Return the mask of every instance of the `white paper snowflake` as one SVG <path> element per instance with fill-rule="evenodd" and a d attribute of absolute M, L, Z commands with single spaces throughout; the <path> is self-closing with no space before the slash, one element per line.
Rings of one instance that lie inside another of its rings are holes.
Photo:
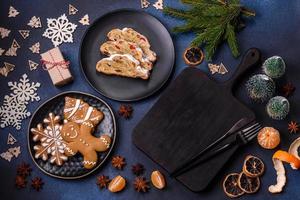
<path fill-rule="evenodd" d="M 0 28 L 0 35 L 2 39 L 9 36 L 9 35 L 11 31 L 5 28 L 1 27 Z"/>
<path fill-rule="evenodd" d="M 74 24 L 70 22 L 69 21 L 65 14 L 63 14 L 63 15 L 56 19 L 51 18 L 47 18 L 47 25 L 48 27 L 43 34 L 44 37 L 51 39 L 52 42 L 55 47 L 59 45 L 64 42 L 73 42 L 73 37 L 72 33 L 76 30 L 77 25 Z"/>
<path fill-rule="evenodd" d="M 44 161 L 48 160 L 48 155 L 50 155 L 50 162 L 59 165 L 59 166 L 63 164 L 63 162 L 67 160 L 67 156 L 64 155 L 64 150 L 66 146 L 65 142 L 61 136 L 61 133 L 62 125 L 59 124 L 60 118 L 59 116 L 55 116 L 53 113 L 49 113 L 49 117 L 44 119 L 44 123 L 47 124 L 46 128 L 44 129 L 42 125 L 43 124 L 38 124 L 36 128 L 31 128 L 31 132 L 34 136 L 33 139 L 35 142 L 39 142 L 41 143 L 34 146 L 35 153 L 35 157 L 36 159 L 40 158 L 44 160 Z"/>
<path fill-rule="evenodd" d="M 40 83 L 36 82 L 37 83 L 33 82 L 30 83 L 28 78 L 26 74 L 23 74 L 21 78 L 20 77 L 19 82 L 8 82 L 8 86 L 10 87 L 11 92 L 10 94 L 5 96 L 4 99 L 2 106 L 0 108 L 0 112 L 1 122 L 0 127 L 3 128 L 9 126 L 14 126 L 18 131 L 21 127 L 22 120 L 30 116 L 30 112 L 27 111 L 27 106 L 31 100 L 31 102 L 35 101 L 39 101 L 40 99 L 36 92 L 37 92 L 38 87 L 40 87 Z"/>

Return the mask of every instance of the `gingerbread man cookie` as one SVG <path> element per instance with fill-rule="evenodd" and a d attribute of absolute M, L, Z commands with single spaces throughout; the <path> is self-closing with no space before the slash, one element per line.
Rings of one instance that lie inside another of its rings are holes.
<path fill-rule="evenodd" d="M 103 119 L 104 115 L 102 112 L 91 106 L 87 103 L 80 99 L 73 98 L 67 96 L 66 98 L 65 96 L 64 114 L 64 118 L 68 120 L 68 121 L 72 121 L 77 123 L 80 124 L 87 120 L 90 120 L 93 124 L 95 126 Z"/>
<path fill-rule="evenodd" d="M 84 156 L 83 164 L 86 169 L 91 169 L 96 165 L 98 157 L 97 152 L 104 152 L 110 147 L 111 139 L 108 135 L 104 134 L 99 138 L 93 136 L 92 133 L 94 129 L 93 121 L 87 120 L 80 125 L 72 121 L 70 122 L 66 122 L 63 126 L 61 132 L 62 138 L 66 141 L 67 145 L 65 149 L 65 155 L 72 156 L 79 152 Z"/>

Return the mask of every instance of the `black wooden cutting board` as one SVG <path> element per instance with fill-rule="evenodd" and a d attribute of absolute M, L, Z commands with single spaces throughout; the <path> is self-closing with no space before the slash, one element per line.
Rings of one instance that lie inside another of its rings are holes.
<path fill-rule="evenodd" d="M 258 64 L 260 57 L 260 53 L 258 49 L 252 48 L 247 51 L 232 78 L 224 83 L 217 83 L 209 78 L 205 73 L 195 68 L 187 68 L 179 75 L 135 128 L 132 135 L 133 143 L 146 154 L 170 173 L 176 168 L 199 152 L 219 137 L 224 134 L 238 121 L 242 118 L 255 119 L 254 113 L 234 97 L 232 93 L 232 89 L 237 80 L 250 68 Z M 198 166 L 176 178 L 192 191 L 201 191 L 205 189 L 235 151 L 238 147 L 234 147 L 229 150 Z"/>

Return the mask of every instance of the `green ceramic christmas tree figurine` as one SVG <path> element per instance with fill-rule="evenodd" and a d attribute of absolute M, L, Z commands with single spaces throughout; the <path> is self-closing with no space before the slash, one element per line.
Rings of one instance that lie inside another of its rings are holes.
<path fill-rule="evenodd" d="M 268 76 L 272 78 L 279 78 L 284 75 L 286 66 L 284 60 L 279 56 L 272 56 L 265 61 L 262 66 L 264 73 Z"/>
<path fill-rule="evenodd" d="M 262 102 L 266 101 L 272 97 L 274 95 L 276 86 L 275 85 L 274 81 L 269 77 L 263 74 L 258 74 L 251 77 L 250 78 L 247 82 L 246 85 L 247 92 L 251 99 Z"/>
<path fill-rule="evenodd" d="M 276 96 L 269 100 L 269 101 L 266 108 L 268 115 L 273 119 L 277 120 L 281 120 L 285 118 L 288 114 L 290 109 L 289 101 L 284 97 L 280 96 Z"/>

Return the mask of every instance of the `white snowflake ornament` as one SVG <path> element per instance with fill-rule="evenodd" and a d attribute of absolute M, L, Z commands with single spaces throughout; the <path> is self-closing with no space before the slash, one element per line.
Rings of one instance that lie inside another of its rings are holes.
<path fill-rule="evenodd" d="M 83 25 L 90 25 L 89 22 L 89 18 L 88 14 L 84 15 L 79 21 L 79 23 L 81 23 Z"/>
<path fill-rule="evenodd" d="M 47 25 L 48 27 L 43 34 L 44 37 L 51 39 L 52 42 L 55 47 L 56 47 L 62 43 L 65 42 L 69 42 L 69 43 L 73 42 L 73 37 L 72 33 L 76 30 L 77 25 L 74 24 L 70 22 L 69 21 L 65 14 L 63 14 L 63 15 L 56 19 L 51 18 L 47 18 Z"/>
<path fill-rule="evenodd" d="M 9 95 L 5 95 L 2 106 L 0 108 L 0 128 L 4 128 L 8 126 L 14 126 L 17 130 L 21 129 L 21 124 L 23 120 L 29 117 L 31 113 L 27 111 L 27 106 L 31 100 L 31 102 L 40 100 L 40 97 L 36 94 L 37 90 L 40 86 L 40 83 L 36 82 L 31 82 L 30 84 L 27 74 L 23 74 L 19 81 L 20 82 L 8 82 L 8 86 L 10 87 L 11 92 Z"/>
<path fill-rule="evenodd" d="M 38 53 L 36 54 L 40 53 L 40 43 L 38 42 L 34 44 L 30 47 L 29 48 L 32 52 L 33 53 Z"/>
<path fill-rule="evenodd" d="M 33 16 L 30 20 L 27 25 L 28 25 L 33 28 L 41 28 L 42 26 L 41 22 L 40 17 Z"/>
<path fill-rule="evenodd" d="M 8 17 L 15 17 L 20 13 L 12 6 L 10 6 L 9 8 Z"/>

